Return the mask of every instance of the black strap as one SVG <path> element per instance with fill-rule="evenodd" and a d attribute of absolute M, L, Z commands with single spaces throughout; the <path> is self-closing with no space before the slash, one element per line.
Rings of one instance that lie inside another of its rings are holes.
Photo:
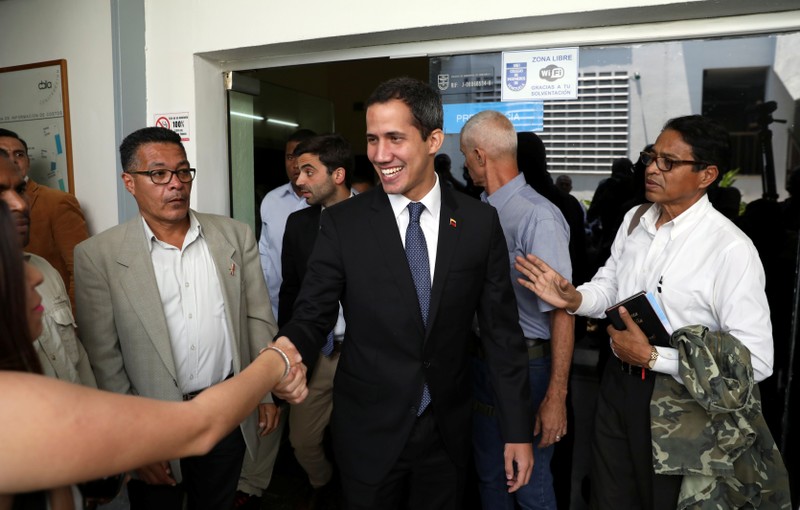
<path fill-rule="evenodd" d="M 628 226 L 627 236 L 630 236 L 633 231 L 639 224 L 641 218 L 650 207 L 653 204 L 649 203 L 645 203 L 640 205 L 637 209 L 632 218 Z"/>

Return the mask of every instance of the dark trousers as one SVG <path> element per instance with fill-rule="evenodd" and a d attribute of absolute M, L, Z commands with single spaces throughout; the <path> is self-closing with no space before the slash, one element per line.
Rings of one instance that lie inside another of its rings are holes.
<path fill-rule="evenodd" d="M 206 455 L 184 458 L 180 460 L 183 481 L 176 487 L 160 485 L 149 485 L 139 480 L 130 480 L 128 487 L 131 510 L 181 510 L 185 494 L 188 510 L 226 510 L 232 508 L 246 448 L 240 428 L 237 428 L 225 437 Z"/>
<path fill-rule="evenodd" d="M 529 483 L 512 494 L 508 493 L 503 454 L 505 445 L 500 428 L 499 419 L 496 413 L 489 416 L 485 409 L 473 411 L 473 452 L 479 483 L 479 489 L 483 508 L 489 510 L 512 510 L 519 508 L 526 510 L 553 510 L 557 509 L 553 484 L 553 478 L 550 467 L 555 447 L 551 445 L 543 449 L 538 447 L 541 435 L 534 437 L 534 466 Z M 529 381 L 531 392 L 531 415 L 535 416 L 545 396 L 550 378 L 552 358 L 548 355 L 528 361 Z M 494 411 L 495 397 L 489 378 L 488 366 L 485 360 L 475 357 L 473 361 L 473 398 Z M 531 423 L 531 435 L 534 429 Z"/>
<path fill-rule="evenodd" d="M 342 482 L 347 510 L 398 510 L 402 509 L 415 510 L 461 510 L 465 479 L 465 466 L 455 466 L 444 447 L 431 408 L 418 418 L 409 438 L 397 462 L 384 480 L 378 486 L 365 484 L 342 474 Z"/>
<path fill-rule="evenodd" d="M 615 358 L 610 358 L 606 364 L 600 388 L 595 417 L 591 479 L 592 508 L 596 510 L 672 510 L 676 509 L 682 476 L 655 475 L 653 468 L 649 405 L 656 376 L 647 369 L 643 381 L 640 368 L 634 368 L 631 374 L 621 370 L 621 363 Z"/>

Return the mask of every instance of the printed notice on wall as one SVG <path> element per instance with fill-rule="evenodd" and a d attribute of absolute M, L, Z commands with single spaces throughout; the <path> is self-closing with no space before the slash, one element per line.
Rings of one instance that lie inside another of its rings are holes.
<path fill-rule="evenodd" d="M 0 74 L 0 127 L 13 131 L 27 143 L 30 165 L 29 176 L 39 184 L 69 192 L 72 192 L 68 149 L 69 143 L 65 114 L 64 93 L 62 79 L 62 72 L 66 64 L 61 64 L 58 60 L 46 63 L 4 68 Z"/>
<path fill-rule="evenodd" d="M 179 134 L 183 142 L 187 142 L 190 140 L 189 131 L 189 116 L 188 112 L 183 112 L 181 113 L 162 113 L 154 115 L 154 126 L 167 128 L 174 131 Z"/>
<path fill-rule="evenodd" d="M 565 100 L 577 98 L 578 67 L 578 48 L 563 48 L 536 50 L 502 52 L 502 79 L 501 95 L 502 101 Z"/>

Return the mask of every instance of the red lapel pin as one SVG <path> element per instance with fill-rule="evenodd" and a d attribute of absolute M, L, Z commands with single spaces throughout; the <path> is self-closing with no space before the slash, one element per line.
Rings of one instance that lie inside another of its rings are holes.
<path fill-rule="evenodd" d="M 454 228 L 457 226 L 456 220 L 452 218 L 450 218 L 450 226 Z"/>

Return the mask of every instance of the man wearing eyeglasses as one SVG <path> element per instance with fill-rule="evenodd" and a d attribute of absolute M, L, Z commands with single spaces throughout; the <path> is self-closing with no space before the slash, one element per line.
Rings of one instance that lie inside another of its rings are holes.
<path fill-rule="evenodd" d="M 643 153 L 646 197 L 653 205 L 634 208 L 627 213 L 613 243 L 609 259 L 591 281 L 576 288 L 535 256 L 517 257 L 517 268 L 526 276 L 519 281 L 545 301 L 576 314 L 603 318 L 606 308 L 642 290 L 652 292 L 674 329 L 697 324 L 735 336 L 749 351 L 756 382 L 772 374 L 773 346 L 763 267 L 751 240 L 710 204 L 705 192 L 728 167 L 730 148 L 728 133 L 712 120 L 696 115 L 668 120 L 651 151 Z M 683 476 L 655 474 L 651 432 L 650 400 L 657 377 L 673 376 L 678 382 L 679 356 L 676 348 L 652 346 L 627 313 L 620 312 L 627 329 L 608 328 L 613 352 L 619 360 L 606 363 L 596 410 L 592 465 L 592 507 L 602 509 L 676 509 Z"/>
<path fill-rule="evenodd" d="M 195 169 L 191 168 L 179 135 L 167 129 L 152 127 L 133 132 L 120 144 L 123 183 L 137 202 L 140 215 L 80 244 L 75 251 L 76 292 L 79 328 L 100 388 L 172 401 L 190 400 L 205 389 L 236 374 L 253 360 L 277 331 L 261 270 L 255 238 L 248 226 L 228 218 L 194 212 L 189 205 Z M 259 427 L 264 428 L 266 399 L 254 414 L 204 456 L 162 462 L 137 469 L 138 479 L 128 484 L 132 509 L 180 509 L 185 492 L 189 509 L 231 509 L 246 448 L 255 455 Z M 291 343 L 278 346 L 291 349 Z"/>

